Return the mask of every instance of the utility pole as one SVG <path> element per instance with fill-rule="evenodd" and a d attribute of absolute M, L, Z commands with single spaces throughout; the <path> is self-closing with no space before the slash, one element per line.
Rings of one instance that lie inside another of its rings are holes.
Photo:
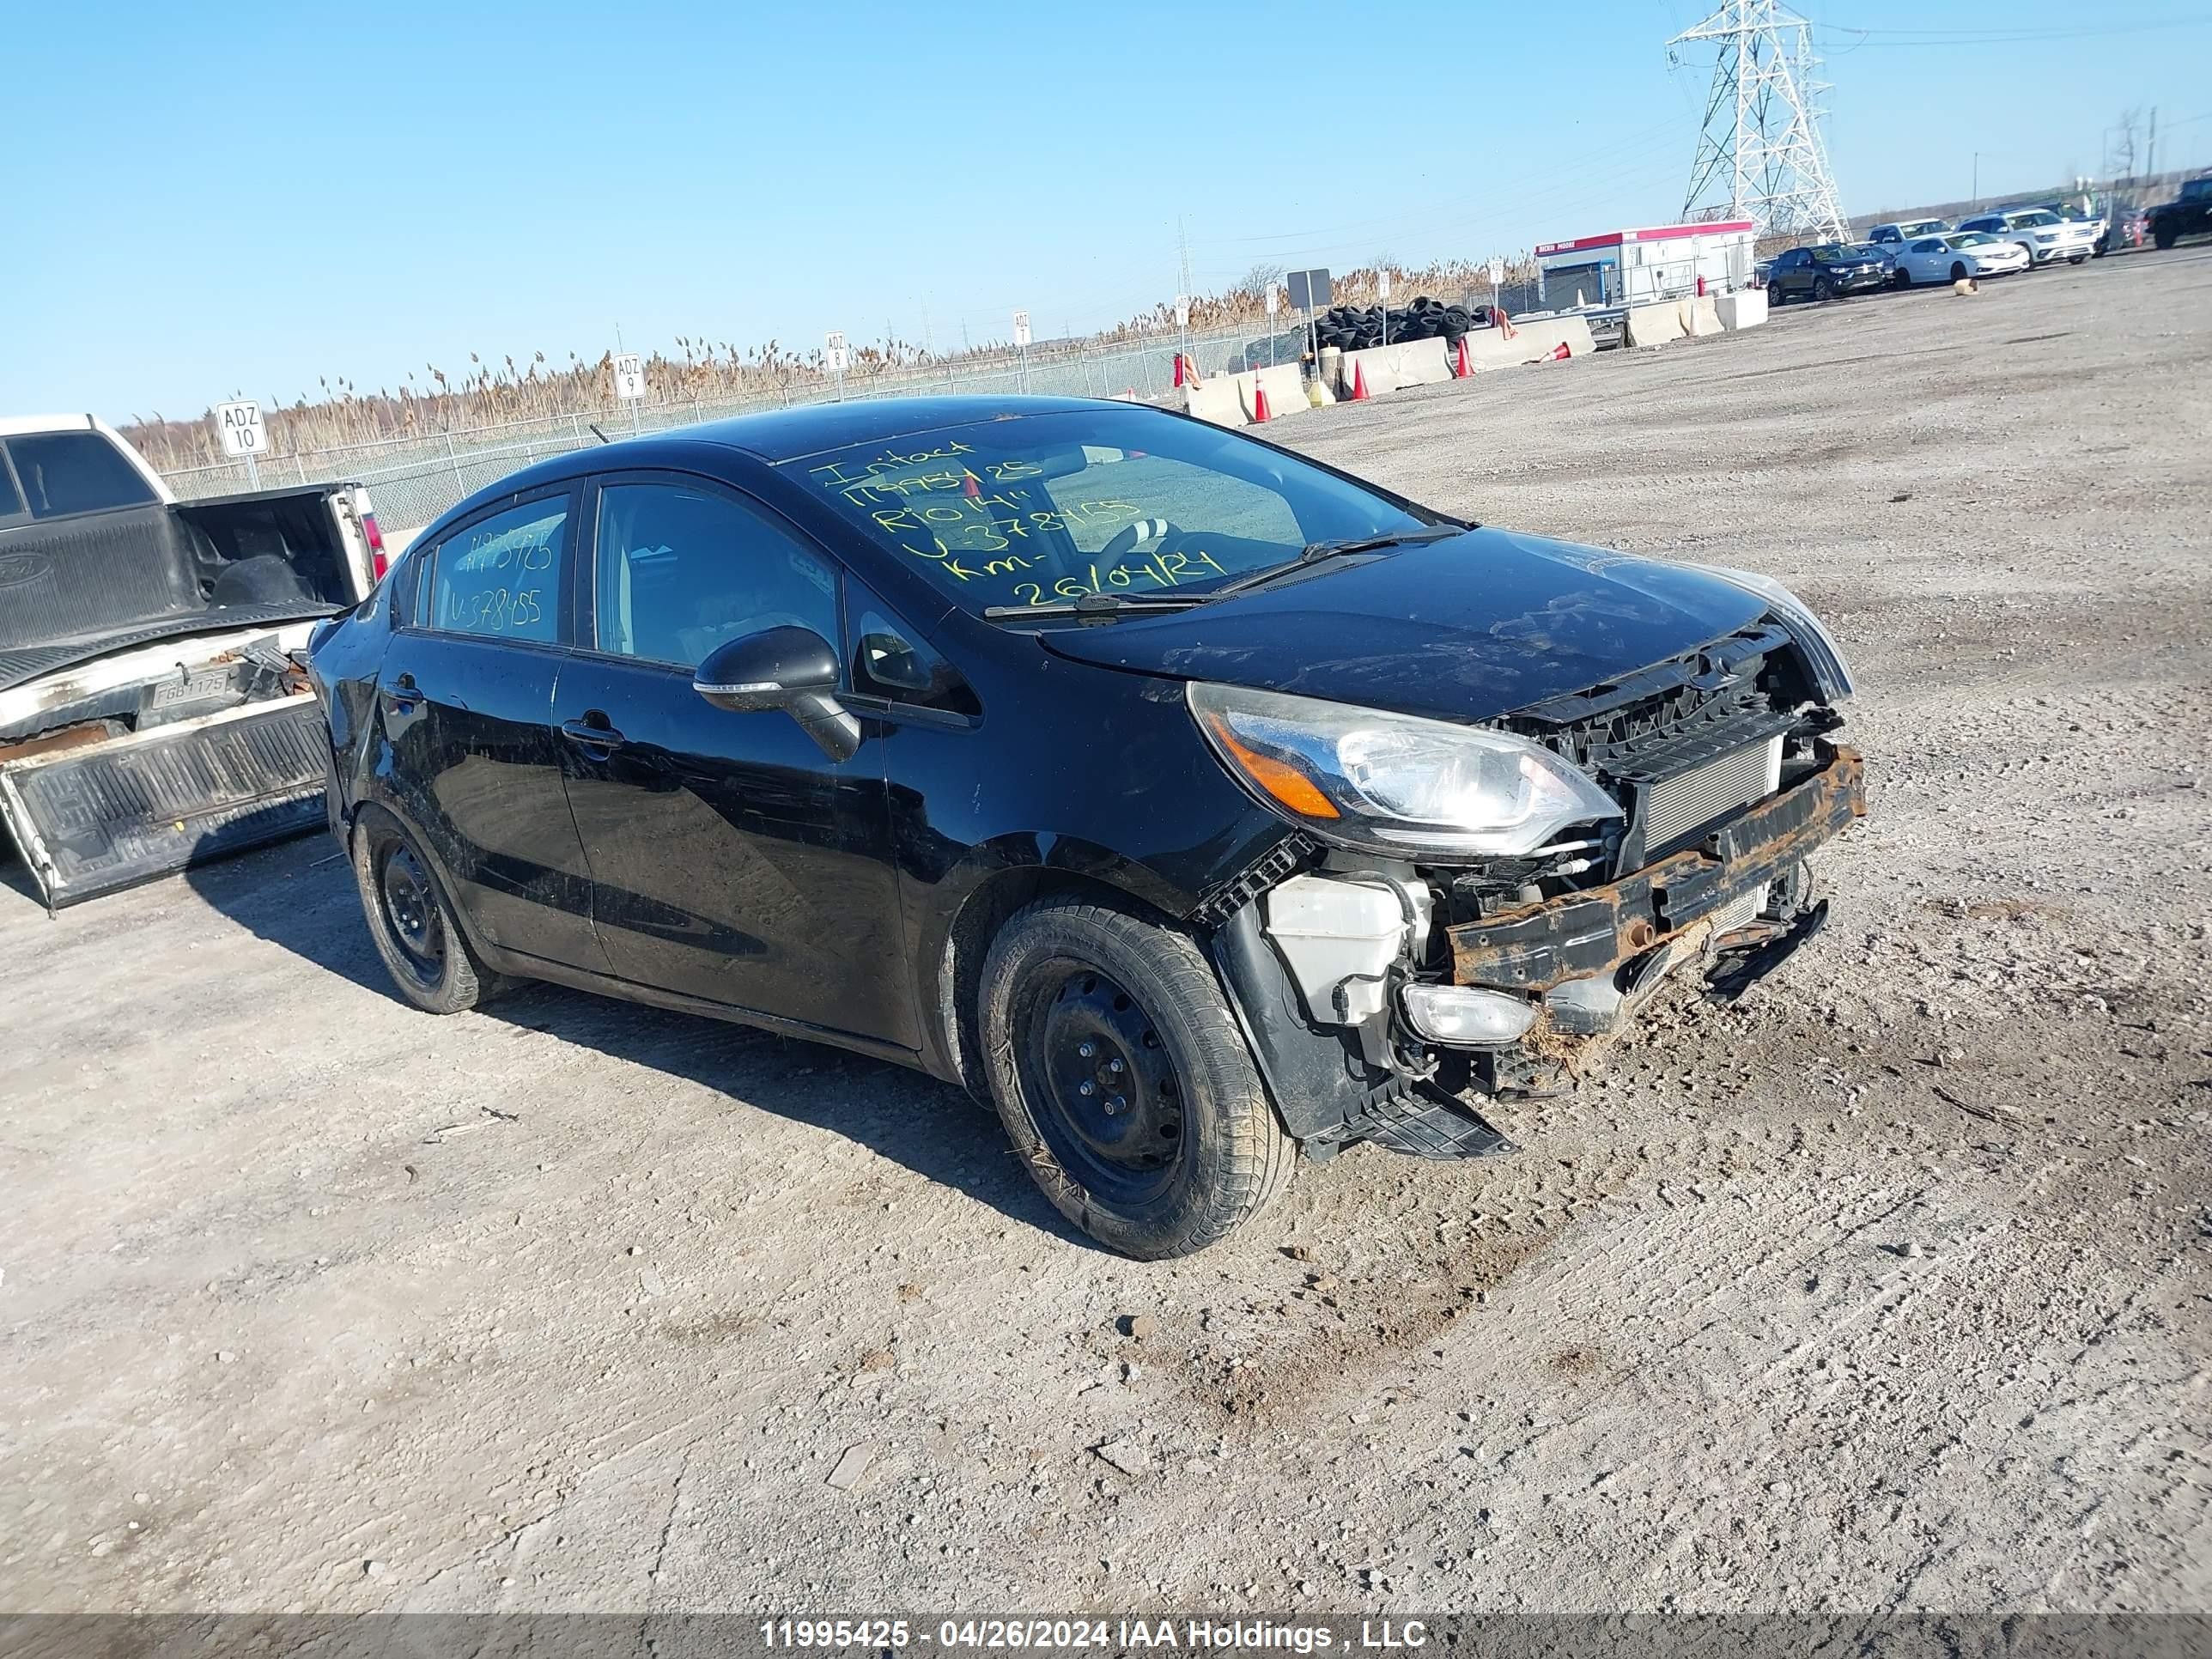
<path fill-rule="evenodd" d="M 1972 155 L 1972 198 L 1973 206 L 1978 211 L 1981 205 L 1981 198 L 1978 187 L 1978 166 L 1981 152 L 1976 150 Z"/>
<path fill-rule="evenodd" d="M 1703 21 L 1668 40 L 1668 47 L 1711 42 L 1717 46 L 1714 74 L 1680 217 L 1686 222 L 1749 218 L 1760 234 L 1813 234 L 1832 240 L 1845 240 L 1846 231 L 1820 127 L 1809 22 L 1772 0 L 1726 0 Z"/>
<path fill-rule="evenodd" d="M 2155 151 L 2157 131 L 2157 109 L 2154 105 L 2150 111 L 2144 172 L 2147 184 L 2155 179 Z"/>

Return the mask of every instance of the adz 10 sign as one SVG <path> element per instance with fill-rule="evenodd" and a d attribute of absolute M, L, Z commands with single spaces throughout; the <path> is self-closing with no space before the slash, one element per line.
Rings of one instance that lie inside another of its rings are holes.
<path fill-rule="evenodd" d="M 249 400 L 218 404 L 215 411 L 225 454 L 234 459 L 251 458 L 267 452 L 266 434 L 258 403 Z"/>

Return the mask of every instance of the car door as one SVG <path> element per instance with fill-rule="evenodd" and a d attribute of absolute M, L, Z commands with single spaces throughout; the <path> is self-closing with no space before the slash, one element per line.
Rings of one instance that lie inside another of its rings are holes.
<path fill-rule="evenodd" d="M 861 745 L 848 760 L 834 760 L 785 712 L 732 712 L 709 704 L 691 689 L 696 663 L 725 641 L 775 625 L 803 625 L 834 643 L 842 639 L 840 566 L 786 521 L 741 491 L 687 475 L 630 473 L 601 478 L 587 504 L 592 532 L 578 652 L 561 678 L 555 708 L 569 799 L 592 876 L 594 927 L 616 973 L 641 985 L 910 1047 L 918 1040 L 897 908 L 880 722 L 863 718 Z"/>
<path fill-rule="evenodd" d="M 562 753 L 550 723 L 554 693 L 567 652 L 562 621 L 575 560 L 576 492 L 564 485 L 507 501 L 464 521 L 421 555 L 404 622 L 394 630 L 379 671 L 378 702 L 392 757 L 386 775 L 392 805 L 422 834 L 469 921 L 493 945 L 532 957 L 605 971 L 590 921 L 590 883 L 562 780 Z"/>
<path fill-rule="evenodd" d="M 1788 250 L 1779 256 L 1771 271 L 1770 283 L 1781 289 L 1784 297 L 1795 297 L 1809 291 L 1810 261 L 1808 253 L 1803 249 Z"/>

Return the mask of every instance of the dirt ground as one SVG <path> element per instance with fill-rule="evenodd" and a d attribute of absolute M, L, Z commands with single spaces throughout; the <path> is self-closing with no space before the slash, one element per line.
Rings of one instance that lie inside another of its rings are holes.
<path fill-rule="evenodd" d="M 1304 1171 L 1283 1206 L 1231 1245 L 1179 1265 L 1133 1266 L 1072 1237 L 1007 1156 L 997 1124 L 951 1090 L 892 1068 L 728 1027 L 544 989 L 444 1022 L 405 1010 L 386 989 L 331 845 L 306 840 L 46 919 L 18 884 L 1 892 L 0 1608 L 28 1609 L 1127 1609 L 2169 1610 L 2212 1607 L 2212 1018 L 2209 1018 L 2212 249 L 2181 249 L 1990 285 L 1785 312 L 1765 331 L 1518 371 L 1285 422 L 1273 434 L 1445 507 L 1532 531 L 1780 575 L 1832 620 L 1862 682 L 1850 729 L 1869 754 L 1873 816 L 1825 855 L 1829 930 L 1733 1012 L 1676 996 L 1577 1094 L 1504 1115 L 1526 1151 L 1506 1162 L 1433 1166 L 1364 1150 Z"/>

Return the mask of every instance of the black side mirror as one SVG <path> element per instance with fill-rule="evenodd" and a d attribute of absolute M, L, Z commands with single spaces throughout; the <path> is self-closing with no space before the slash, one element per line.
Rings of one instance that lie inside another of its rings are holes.
<path fill-rule="evenodd" d="M 787 711 L 833 761 L 848 760 L 858 750 L 861 734 L 858 721 L 833 695 L 841 672 L 836 650 L 825 638 L 808 628 L 783 624 L 729 640 L 709 654 L 695 670 L 694 691 L 714 706 L 739 713 L 777 709 Z"/>

